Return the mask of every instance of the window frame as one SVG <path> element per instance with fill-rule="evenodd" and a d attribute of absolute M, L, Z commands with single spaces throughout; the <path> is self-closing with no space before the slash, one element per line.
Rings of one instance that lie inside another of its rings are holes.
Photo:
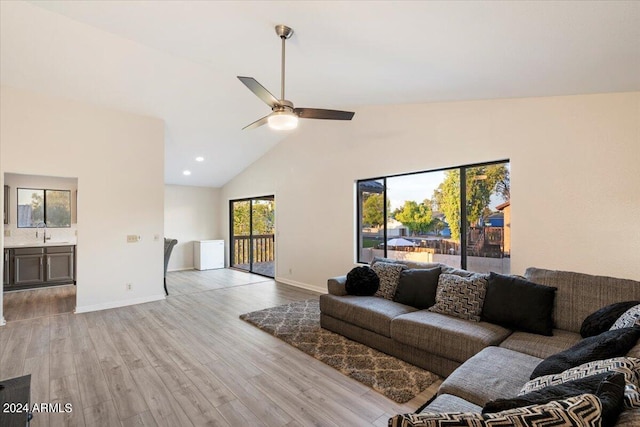
<path fill-rule="evenodd" d="M 467 210 L 462 208 L 467 206 L 466 193 L 466 170 L 476 167 L 480 167 L 506 163 L 510 163 L 510 159 L 499 160 L 469 164 L 403 173 L 389 175 L 356 180 L 355 186 L 356 192 L 356 234 L 355 238 L 356 258 L 356 263 L 361 264 L 368 264 L 365 262 L 361 261 L 361 250 L 360 246 L 362 230 L 362 204 L 360 189 L 360 183 L 370 181 L 382 181 L 383 189 L 383 213 L 384 217 L 383 232 L 383 236 L 384 242 L 388 242 L 387 233 L 388 214 L 387 209 L 387 179 L 427 173 L 448 171 L 458 169 L 460 174 L 460 237 L 460 267 L 467 270 Z M 383 256 L 387 259 L 387 245 L 385 244 L 383 248 Z"/>
<path fill-rule="evenodd" d="M 49 228 L 71 228 L 73 221 L 73 215 L 71 189 L 38 188 L 24 187 L 16 187 L 16 228 L 22 229 L 37 228 L 39 223 L 31 226 L 20 226 L 19 219 L 19 194 L 20 190 L 43 191 L 43 223 Z M 48 191 L 64 192 L 69 193 L 69 226 L 50 226 L 47 222 L 47 193 Z"/>

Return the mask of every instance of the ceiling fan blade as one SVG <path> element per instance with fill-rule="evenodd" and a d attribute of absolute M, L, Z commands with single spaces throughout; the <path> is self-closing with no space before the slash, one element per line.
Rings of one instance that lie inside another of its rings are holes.
<path fill-rule="evenodd" d="M 307 108 L 295 108 L 294 111 L 300 118 L 311 119 L 317 119 L 340 120 L 351 120 L 355 113 L 354 112 L 334 110 L 323 109 Z"/>
<path fill-rule="evenodd" d="M 256 128 L 265 124 L 268 122 L 268 117 L 272 114 L 268 114 L 270 115 L 265 116 L 248 125 L 241 129 L 243 130 L 247 130 Z"/>
<path fill-rule="evenodd" d="M 253 78 L 247 77 L 237 76 L 238 79 L 251 91 L 268 105 L 272 108 L 278 104 L 278 100 L 263 86 Z"/>

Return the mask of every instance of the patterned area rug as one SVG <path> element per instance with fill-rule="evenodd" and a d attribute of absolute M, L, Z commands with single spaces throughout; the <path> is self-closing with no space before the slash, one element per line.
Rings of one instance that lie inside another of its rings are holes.
<path fill-rule="evenodd" d="M 320 327 L 319 299 L 310 299 L 240 315 L 240 318 L 286 342 L 352 378 L 370 387 L 398 403 L 404 403 L 410 400 L 431 385 L 439 377 L 432 373 L 334 333 Z"/>

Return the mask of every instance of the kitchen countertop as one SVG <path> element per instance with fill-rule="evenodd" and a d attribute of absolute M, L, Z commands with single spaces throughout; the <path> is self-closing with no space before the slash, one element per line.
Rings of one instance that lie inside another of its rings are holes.
<path fill-rule="evenodd" d="M 48 241 L 47 243 L 39 242 L 33 241 L 35 242 L 15 243 L 10 243 L 3 245 L 4 249 L 20 248 L 41 247 L 64 246 L 75 246 L 77 242 L 73 241 L 53 241 L 55 242 Z"/>

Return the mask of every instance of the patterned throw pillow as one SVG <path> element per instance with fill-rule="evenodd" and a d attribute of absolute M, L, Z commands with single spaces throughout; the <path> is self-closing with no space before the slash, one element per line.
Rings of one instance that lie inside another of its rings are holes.
<path fill-rule="evenodd" d="M 519 396 L 538 390 L 551 385 L 555 385 L 605 372 L 619 372 L 623 374 L 625 378 L 625 382 L 624 405 L 626 409 L 640 408 L 640 394 L 639 390 L 640 382 L 640 359 L 629 357 L 619 357 L 609 359 L 589 362 L 576 367 L 568 369 L 562 373 L 543 376 L 534 379 L 526 383 L 520 391 Z"/>
<path fill-rule="evenodd" d="M 640 326 L 640 304 L 639 304 L 629 309 L 619 317 L 610 329 L 611 330 L 626 328 L 632 327 L 637 325 Z"/>
<path fill-rule="evenodd" d="M 630 308 L 640 304 L 640 301 L 625 301 L 623 302 L 614 303 L 599 309 L 585 318 L 581 326 L 580 333 L 583 338 L 586 338 L 590 336 L 595 336 L 610 329 L 619 317 Z"/>
<path fill-rule="evenodd" d="M 372 267 L 372 268 L 379 278 L 379 287 L 374 296 L 392 300 L 396 292 L 401 275 L 406 266 L 402 264 L 398 264 L 382 262 L 376 262 Z"/>
<path fill-rule="evenodd" d="M 487 277 L 484 275 L 476 275 L 469 277 L 462 277 L 450 274 L 440 274 L 436 294 L 436 304 L 427 310 L 434 312 L 449 315 L 463 319 L 475 321 L 480 321 L 481 314 L 487 287 Z"/>
<path fill-rule="evenodd" d="M 584 394 L 562 400 L 553 401 L 546 404 L 529 406 L 490 414 L 468 413 L 427 413 L 397 415 L 389 420 L 388 427 L 437 427 L 452 426 L 461 427 L 520 426 L 525 427 L 529 426 L 560 425 L 568 427 L 575 426 L 592 427 L 601 426 L 602 414 L 602 408 L 600 400 L 593 394 Z"/>

